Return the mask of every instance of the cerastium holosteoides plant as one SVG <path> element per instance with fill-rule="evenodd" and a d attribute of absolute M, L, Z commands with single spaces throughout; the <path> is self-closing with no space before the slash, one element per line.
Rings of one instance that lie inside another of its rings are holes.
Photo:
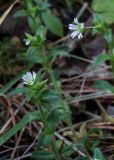
<path fill-rule="evenodd" d="M 113 77 L 114 75 L 114 40 L 113 31 L 111 27 L 111 24 L 114 23 L 113 9 L 112 7 L 114 3 L 114 1 L 113 0 L 105 1 L 98 2 L 98 1 L 94 0 L 93 1 L 92 7 L 94 11 L 93 18 L 93 24 L 98 27 L 93 29 L 93 35 L 99 34 L 102 38 L 104 38 L 107 44 L 107 49 L 106 49 L 99 55 L 98 56 L 95 60 L 93 64 L 93 67 L 97 67 L 95 66 L 100 65 L 106 61 L 108 61 L 111 65 Z M 100 81 L 95 82 L 94 86 L 97 88 L 114 93 L 114 89 L 113 84 L 112 86 L 109 82 L 102 80 L 98 80 Z M 103 2 L 103 4 L 101 8 L 99 5 L 99 4 L 102 3 Z"/>
<path fill-rule="evenodd" d="M 34 72 L 29 72 L 23 74 L 22 78 L 24 86 L 16 88 L 11 94 L 16 94 L 21 93 L 25 94 L 27 101 L 31 101 L 33 103 L 38 107 L 36 112 L 29 113 L 13 128 L 0 138 L 0 145 L 4 144 L 9 138 L 13 136 L 16 132 L 22 128 L 27 124 L 32 121 L 38 121 L 42 122 L 44 127 L 42 135 L 38 143 L 37 150 L 33 153 L 33 157 L 40 159 L 54 159 L 58 160 L 63 159 L 65 155 L 64 152 L 66 151 L 64 144 L 60 151 L 55 140 L 54 134 L 59 122 L 63 121 L 69 124 L 74 135 L 74 138 L 77 139 L 76 133 L 72 127 L 70 110 L 67 104 L 63 99 L 61 93 L 61 85 L 59 81 L 55 78 L 54 72 L 52 68 L 52 63 L 57 56 L 67 56 L 67 52 L 61 47 L 47 49 L 45 45 L 47 30 L 48 29 L 58 36 L 63 36 L 63 28 L 62 24 L 59 19 L 51 14 L 51 10 L 49 8 L 50 5 L 46 2 L 41 0 L 29 0 L 31 1 L 25 0 L 26 8 L 16 13 L 14 17 L 23 16 L 27 16 L 29 25 L 31 29 L 32 33 L 25 33 L 26 38 L 24 40 L 25 44 L 28 46 L 27 53 L 23 55 L 23 59 L 32 63 L 33 65 L 37 63 L 42 65 L 42 69 L 38 73 Z M 48 87 L 48 79 L 43 81 L 42 76 L 44 72 L 48 73 L 54 87 Z M 48 151 L 49 146 L 51 146 L 52 151 Z"/>
<path fill-rule="evenodd" d="M 2 145 L 20 130 L 32 121 L 38 121 L 42 122 L 43 126 L 43 131 L 38 141 L 36 149 L 33 153 L 33 157 L 40 160 L 52 159 L 61 160 L 65 159 L 74 152 L 71 145 L 70 148 L 62 143 L 58 145 L 58 144 L 55 138 L 55 132 L 57 127 L 59 123 L 63 121 L 68 124 L 72 132 L 73 136 L 74 142 L 78 141 L 78 137 L 75 132 L 74 128 L 72 126 L 70 108 L 64 98 L 63 100 L 61 89 L 61 83 L 56 77 L 52 66 L 53 62 L 57 56 L 68 56 L 65 47 L 61 46 L 53 48 L 46 47 L 46 43 L 47 31 L 49 30 L 57 36 L 62 37 L 64 33 L 63 30 L 63 26 L 61 22 L 57 17 L 53 16 L 50 9 L 50 5 L 47 1 L 39 0 L 25 0 L 25 9 L 18 11 L 15 15 L 15 17 L 23 16 L 27 16 L 29 26 L 31 30 L 31 34 L 25 32 L 25 37 L 24 41 L 27 47 L 27 52 L 23 54 L 23 60 L 27 61 L 33 65 L 39 64 L 43 67 L 41 69 L 38 73 L 29 71 L 23 74 L 22 79 L 23 83 L 23 87 L 19 87 L 14 90 L 10 95 L 15 95 L 19 93 L 25 94 L 27 101 L 33 102 L 38 109 L 34 112 L 30 112 L 26 115 L 24 117 L 15 127 L 11 129 L 5 134 L 0 138 L 0 146 Z M 88 29 L 99 29 L 102 27 L 99 25 L 85 27 L 83 23 L 79 23 L 77 18 L 75 18 L 73 24 L 69 24 L 69 28 L 72 32 L 71 37 L 75 39 L 76 35 L 79 39 L 83 38 L 83 32 Z M 48 73 L 49 79 L 44 80 L 43 74 Z M 113 55 L 112 44 L 110 44 L 111 55 Z M 95 157 L 94 160 L 101 160 Z M 98 149 L 96 153 L 101 153 Z M 52 85 L 49 85 L 51 81 Z M 89 159 L 86 156 L 85 159 Z M 113 61 L 111 65 L 113 66 Z"/>

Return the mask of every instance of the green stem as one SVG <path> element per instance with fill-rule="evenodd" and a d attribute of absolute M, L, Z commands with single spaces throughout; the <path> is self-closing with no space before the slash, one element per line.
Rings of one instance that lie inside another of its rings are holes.
<path fill-rule="evenodd" d="M 65 104 L 61 94 L 61 89 L 57 83 L 57 82 L 52 69 L 50 65 L 47 70 L 49 74 L 54 85 L 55 89 L 59 95 L 60 99 L 60 103 L 62 107 L 62 108 L 66 109 L 69 113 L 69 118 L 67 122 L 73 134 L 75 140 L 77 141 L 78 140 L 78 136 L 76 134 L 74 127 L 72 126 L 71 113 L 68 105 Z"/>
<path fill-rule="evenodd" d="M 50 129 L 46 119 L 45 114 L 43 110 L 41 103 L 38 107 L 39 110 L 42 116 L 44 125 L 47 129 L 50 134 Z M 52 142 L 52 148 L 56 156 L 55 160 L 56 159 L 57 160 L 61 160 L 60 155 L 59 157 L 59 153 L 53 140 Z"/>
<path fill-rule="evenodd" d="M 111 63 L 113 75 L 114 77 L 114 61 L 111 61 Z"/>
<path fill-rule="evenodd" d="M 45 115 L 42 107 L 39 103 L 38 108 L 41 114 L 43 123 L 44 123 L 44 125 L 47 129 L 49 133 L 50 131 Z"/>
<path fill-rule="evenodd" d="M 113 47 L 113 38 L 112 38 L 110 43 L 109 44 L 109 51 L 110 55 L 109 53 L 110 57 L 110 60 L 112 68 L 113 75 L 114 77 L 114 60 Z"/>
<path fill-rule="evenodd" d="M 57 160 L 61 160 L 60 156 L 59 155 L 58 151 L 54 142 L 53 140 L 52 143 L 52 147 L 54 152 L 56 156 L 55 160 L 56 159 Z"/>

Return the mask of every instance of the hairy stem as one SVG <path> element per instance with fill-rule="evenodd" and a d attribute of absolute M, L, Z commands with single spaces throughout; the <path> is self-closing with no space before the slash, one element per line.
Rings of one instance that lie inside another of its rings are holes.
<path fill-rule="evenodd" d="M 47 120 L 45 116 L 45 113 L 44 113 L 42 105 L 40 104 L 38 107 L 39 110 L 42 116 L 44 125 L 47 129 L 49 133 L 50 132 L 50 128 L 47 122 Z M 52 144 L 52 148 L 54 152 L 56 157 L 54 158 L 57 160 L 61 160 L 59 153 L 53 140 L 52 139 L 52 143 L 50 144 Z"/>
<path fill-rule="evenodd" d="M 55 89 L 56 90 L 58 94 L 60 99 L 60 103 L 62 108 L 67 110 L 69 113 L 69 120 L 68 118 L 67 122 L 73 134 L 75 140 L 78 140 L 78 136 L 76 134 L 74 127 L 72 126 L 71 113 L 69 107 L 66 103 L 65 104 L 61 94 L 61 89 L 59 85 L 58 86 L 57 81 L 54 74 L 52 69 L 51 66 L 47 69 L 47 70 L 49 74 L 54 85 Z"/>

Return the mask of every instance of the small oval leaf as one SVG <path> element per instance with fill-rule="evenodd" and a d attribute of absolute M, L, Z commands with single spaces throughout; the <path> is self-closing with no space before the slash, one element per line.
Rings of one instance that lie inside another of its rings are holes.
<path fill-rule="evenodd" d="M 114 88 L 109 82 L 102 80 L 98 80 L 100 81 L 96 81 L 93 86 L 95 88 L 96 88 L 106 91 L 112 91 L 110 92 L 114 93 Z"/>
<path fill-rule="evenodd" d="M 92 160 L 106 160 L 103 155 L 100 149 L 99 148 L 95 148 L 94 153 L 94 159 Z"/>
<path fill-rule="evenodd" d="M 44 22 L 48 29 L 55 34 L 60 37 L 64 36 L 63 35 L 63 26 L 60 20 L 58 20 L 60 19 L 50 13 L 49 11 L 45 11 L 47 12 L 43 12 L 42 15 L 41 15 Z"/>

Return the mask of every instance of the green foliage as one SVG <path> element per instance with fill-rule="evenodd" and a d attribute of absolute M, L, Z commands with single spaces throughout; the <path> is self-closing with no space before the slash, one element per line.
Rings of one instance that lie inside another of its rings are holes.
<path fill-rule="evenodd" d="M 89 158 L 87 157 L 83 157 L 78 160 L 89 160 Z"/>
<path fill-rule="evenodd" d="M 61 85 L 60 81 L 56 79 L 56 77 L 52 68 L 53 61 L 58 57 L 68 56 L 68 50 L 65 46 L 51 47 L 45 44 L 46 39 L 47 29 L 57 36 L 62 37 L 64 34 L 64 30 L 63 25 L 58 17 L 52 14 L 49 2 L 42 0 L 25 0 L 25 6 L 23 10 L 18 11 L 15 15 L 15 17 L 25 16 L 27 17 L 29 26 L 31 30 L 31 34 L 27 33 L 26 34 L 25 42 L 28 47 L 25 54 L 25 51 L 20 59 L 33 65 L 36 64 L 40 64 L 41 70 L 35 77 L 35 81 L 33 78 L 33 83 L 24 83 L 23 81 L 23 86 L 18 87 L 13 90 L 10 94 L 10 96 L 16 95 L 21 93 L 25 95 L 27 101 L 34 103 L 38 110 L 34 112 L 30 112 L 26 115 L 17 123 L 15 127 L 11 128 L 7 133 L 0 137 L 0 146 L 7 142 L 14 135 L 29 123 L 33 121 L 38 121 L 42 122 L 43 126 L 42 132 L 39 139 L 35 150 L 32 155 L 33 158 L 40 160 L 47 160 L 56 159 L 58 160 L 63 159 L 68 159 L 74 155 L 76 151 L 72 148 L 75 146 L 79 149 L 85 153 L 89 152 L 93 153 L 94 150 L 94 159 L 104 160 L 101 151 L 97 148 L 100 141 L 90 141 L 90 136 L 94 133 L 99 133 L 99 130 L 95 129 L 89 131 L 83 138 L 80 147 L 77 145 L 68 145 L 61 141 L 55 138 L 55 133 L 59 123 L 63 122 L 68 123 L 73 134 L 72 124 L 71 121 L 70 111 L 69 107 L 65 101 L 62 97 L 61 89 Z M 109 50 L 107 53 L 103 53 L 97 57 L 93 65 L 95 67 L 100 64 L 107 60 L 112 62 L 114 58 L 113 49 L 113 38 L 111 29 L 108 29 L 108 22 L 114 22 L 113 15 L 110 20 L 106 18 L 106 23 L 105 20 L 106 16 L 110 14 L 112 15 L 112 7 L 108 4 L 109 2 L 105 0 L 102 4 L 104 6 L 98 5 L 102 1 L 94 0 L 93 3 L 93 8 L 95 12 L 94 16 L 95 32 L 97 33 L 101 33 L 107 42 L 108 42 Z M 114 87 L 106 81 L 99 81 L 101 82 L 96 82 L 95 86 L 101 89 L 105 89 L 114 93 Z M 2 94 L 9 90 L 22 76 L 23 72 L 2 88 L 0 92 Z M 44 80 L 47 76 L 47 72 L 50 75 L 49 80 Z M 90 159 L 85 156 L 79 159 L 88 160 Z M 104 9 L 106 5 L 111 9 Z M 31 78 L 31 74 L 27 79 Z"/>
<path fill-rule="evenodd" d="M 36 159 L 37 160 L 52 160 L 56 157 L 55 156 L 54 152 L 50 151 L 35 151 L 32 153 L 32 157 Z"/>
<path fill-rule="evenodd" d="M 109 48 L 113 47 L 112 44 L 113 37 L 112 30 L 109 28 L 107 28 L 107 30 L 103 32 L 103 36 L 107 42 L 109 46 Z"/>
<path fill-rule="evenodd" d="M 44 11 L 50 7 L 50 3 L 49 5 L 48 1 L 38 0 L 33 0 L 39 8 L 39 10 L 40 10 Z"/>
<path fill-rule="evenodd" d="M 30 112 L 26 114 L 20 121 L 20 122 L 17 123 L 15 127 L 12 128 L 6 133 L 2 136 L 0 138 L 0 146 L 1 146 L 6 142 L 20 130 L 23 128 L 29 123 L 33 121 L 37 121 L 40 120 L 39 115 L 39 113 L 37 112 Z"/>
<path fill-rule="evenodd" d="M 82 143 L 83 143 L 86 149 L 87 150 L 91 152 L 93 152 L 96 147 L 98 147 L 98 146 L 100 142 L 100 140 L 92 141 L 90 139 L 91 135 L 94 134 L 99 134 L 100 130 L 101 129 L 93 128 L 95 129 L 90 129 L 82 139 Z"/>
<path fill-rule="evenodd" d="M 37 46 L 42 47 L 43 43 L 45 40 L 45 35 L 46 35 L 44 26 L 42 25 L 40 25 L 37 31 L 35 36 L 29 35 L 31 34 L 25 33 L 25 34 L 27 38 L 25 39 L 26 45 L 32 44 L 30 45 L 32 46 Z"/>
<path fill-rule="evenodd" d="M 37 144 L 37 150 L 40 150 L 41 148 L 45 149 L 46 148 L 50 145 L 51 145 L 53 138 L 54 138 L 54 134 L 52 133 L 50 133 L 44 132 L 40 137 Z"/>
<path fill-rule="evenodd" d="M 15 13 L 14 17 L 17 17 L 28 16 L 28 12 L 27 11 L 23 9 L 24 10 L 21 10 Z"/>
<path fill-rule="evenodd" d="M 46 2 L 42 0 L 38 1 L 40 0 L 34 0 L 35 4 L 36 2 L 36 6 L 31 2 L 33 1 L 26 1 L 27 5 L 28 6 L 24 9 L 19 11 L 15 14 L 15 17 L 26 16 L 28 17 L 28 21 L 29 25 L 34 33 L 38 27 L 39 30 L 39 28 L 42 24 L 42 20 L 43 20 L 44 23 L 49 30 L 56 35 L 61 37 L 62 35 L 63 37 L 63 25 L 59 19 L 59 18 L 55 16 L 52 13 L 51 15 L 51 10 L 48 8 L 50 7 L 49 3 Z M 41 18 L 42 16 L 42 19 Z"/>
<path fill-rule="evenodd" d="M 47 11 L 42 13 L 42 18 L 44 22 L 48 29 L 58 36 L 62 37 L 63 35 L 63 26 L 61 22 L 58 18 L 51 14 L 49 10 L 47 10 Z"/>
<path fill-rule="evenodd" d="M 110 58 L 110 56 L 109 55 L 105 53 L 102 53 L 98 56 L 97 56 L 93 64 L 92 65 L 93 67 L 97 67 L 96 66 L 101 64 L 107 60 L 111 59 Z"/>
<path fill-rule="evenodd" d="M 93 86 L 94 87 L 105 91 L 109 91 L 113 93 L 114 93 L 114 88 L 109 82 L 102 80 L 98 80 L 100 81 L 96 81 Z"/>
<path fill-rule="evenodd" d="M 73 145 L 70 145 L 68 146 L 64 144 L 63 148 L 61 149 L 60 153 L 63 157 L 67 158 L 72 155 L 75 151 L 73 149 Z"/>
<path fill-rule="evenodd" d="M 113 23 L 114 21 L 114 1 L 112 0 L 93 0 L 92 5 L 93 10 L 96 15 L 97 16 L 101 17 L 102 20 L 108 23 Z"/>
<path fill-rule="evenodd" d="M 24 93 L 26 96 L 27 101 L 33 100 L 32 101 L 36 103 L 38 102 L 36 101 L 42 100 L 43 102 L 43 98 L 44 92 L 46 97 L 47 89 L 47 85 L 46 87 L 47 80 L 40 80 L 39 76 L 37 79 L 36 77 L 36 80 L 33 86 L 29 87 L 19 87 L 14 90 L 11 94 L 11 95 L 15 95 L 20 93 Z"/>
<path fill-rule="evenodd" d="M 94 151 L 94 160 L 106 160 L 101 151 L 99 148 L 95 148 Z"/>
<path fill-rule="evenodd" d="M 22 76 L 24 74 L 22 73 L 20 74 L 14 78 L 0 89 L 0 94 L 3 94 L 9 90 Z"/>
<path fill-rule="evenodd" d="M 68 53 L 67 49 L 68 50 L 67 48 L 63 46 L 58 46 L 60 47 L 56 47 L 50 50 L 49 49 L 49 54 L 47 55 L 47 59 L 48 63 L 53 63 L 54 60 L 58 57 L 68 57 L 69 56 Z"/>
<path fill-rule="evenodd" d="M 33 46 L 30 46 L 27 50 L 25 54 L 24 52 L 21 58 L 22 61 L 27 62 L 33 64 L 40 63 L 38 64 L 43 64 L 42 55 L 40 50 L 38 50 L 40 49 Z"/>
<path fill-rule="evenodd" d="M 10 96 L 11 94 L 11 96 L 14 95 L 18 95 L 20 93 L 26 94 L 26 100 L 29 101 L 33 98 L 31 97 L 34 97 L 36 93 L 35 92 L 35 91 L 29 88 L 25 87 L 19 87 L 15 89 L 11 92 Z"/>

